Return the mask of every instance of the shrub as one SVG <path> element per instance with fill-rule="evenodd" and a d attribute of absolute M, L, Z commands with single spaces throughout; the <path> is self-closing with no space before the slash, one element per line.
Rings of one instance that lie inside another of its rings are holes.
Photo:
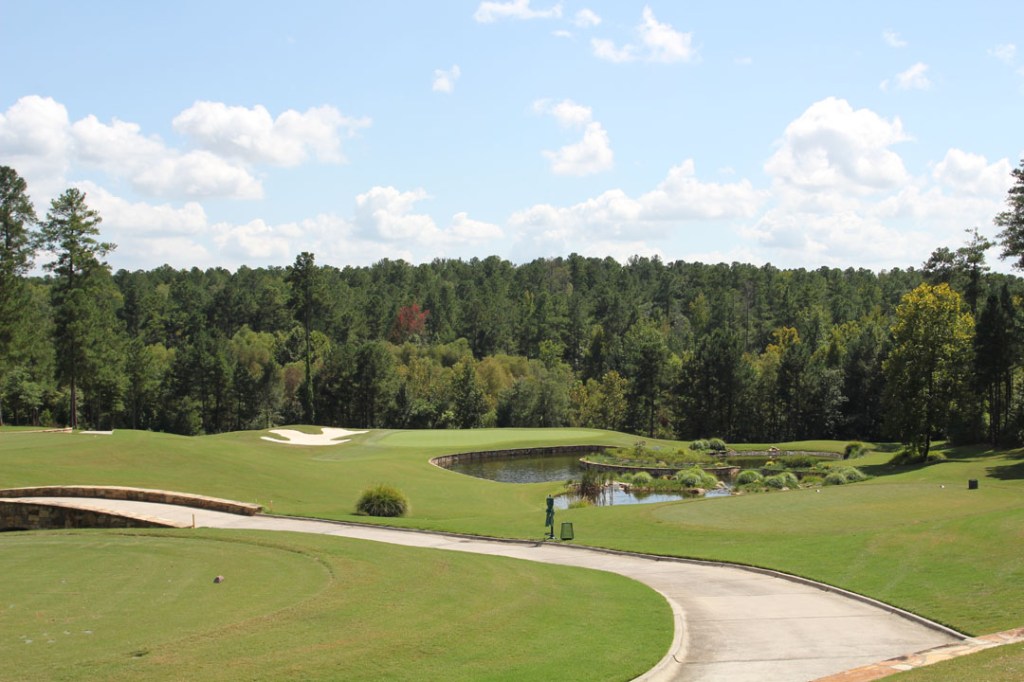
<path fill-rule="evenodd" d="M 594 502 L 589 499 L 585 498 L 577 498 L 570 501 L 567 507 L 569 509 L 573 509 L 584 508 L 594 506 Z"/>
<path fill-rule="evenodd" d="M 938 463 L 946 461 L 946 456 L 942 453 L 934 450 L 930 451 L 926 457 L 912 447 L 908 446 L 898 451 L 889 461 L 889 465 L 909 465 Z"/>
<path fill-rule="evenodd" d="M 698 467 L 694 467 L 678 472 L 675 476 L 675 481 L 686 487 L 695 488 L 702 488 L 706 489 L 715 488 L 719 481 L 712 475 L 704 471 Z"/>
<path fill-rule="evenodd" d="M 650 485 L 653 480 L 651 474 L 645 471 L 640 471 L 633 474 L 632 482 L 634 486 L 642 487 Z"/>
<path fill-rule="evenodd" d="M 765 479 L 760 472 L 756 470 L 744 470 L 737 475 L 736 482 L 739 485 L 745 485 L 755 483 L 760 483 Z"/>
<path fill-rule="evenodd" d="M 692 442 L 689 447 L 692 451 L 701 452 L 706 451 L 710 449 L 710 445 L 708 440 L 704 439 L 699 439 Z"/>
<path fill-rule="evenodd" d="M 775 489 L 790 488 L 796 488 L 798 485 L 798 480 L 795 475 L 790 472 L 785 472 L 764 478 L 764 483 L 767 487 Z"/>
<path fill-rule="evenodd" d="M 364 515 L 380 517 L 397 517 L 402 516 L 408 511 L 408 503 L 404 494 L 394 487 L 383 484 L 379 484 L 364 491 L 356 505 L 357 513 Z"/>
<path fill-rule="evenodd" d="M 828 474 L 824 479 L 824 484 L 829 486 L 834 485 L 843 485 L 847 483 L 846 477 L 839 471 L 835 471 Z"/>
<path fill-rule="evenodd" d="M 847 482 L 857 482 L 865 480 L 867 476 L 857 468 L 853 467 L 844 467 L 838 470 L 838 473 L 841 473 Z"/>
<path fill-rule="evenodd" d="M 804 486 L 816 486 L 821 484 L 823 480 L 821 476 L 813 475 L 809 475 L 804 477 L 800 480 L 800 484 Z"/>
<path fill-rule="evenodd" d="M 719 452 L 724 452 L 727 450 L 727 446 L 724 440 L 720 438 L 713 438 L 708 441 L 709 447 L 712 451 Z"/>
<path fill-rule="evenodd" d="M 849 443 L 845 446 L 843 459 L 851 459 L 860 457 L 864 455 L 867 449 L 863 442 L 855 441 Z"/>

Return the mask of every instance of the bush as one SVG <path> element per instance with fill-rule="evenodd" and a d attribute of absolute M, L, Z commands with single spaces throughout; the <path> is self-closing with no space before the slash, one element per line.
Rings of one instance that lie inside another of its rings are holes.
<path fill-rule="evenodd" d="M 857 468 L 853 467 L 844 467 L 838 470 L 838 473 L 841 473 L 847 482 L 857 482 L 865 480 L 867 476 Z"/>
<path fill-rule="evenodd" d="M 790 488 L 794 488 L 798 487 L 798 480 L 795 475 L 790 472 L 785 472 L 764 478 L 764 483 L 767 487 L 775 489 Z"/>
<path fill-rule="evenodd" d="M 397 517 L 402 516 L 408 511 L 408 503 L 404 494 L 394 487 L 383 484 L 379 484 L 366 490 L 359 499 L 356 506 L 357 514 L 380 517 Z"/>
<path fill-rule="evenodd" d="M 851 459 L 861 457 L 866 453 L 867 449 L 863 443 L 858 441 L 848 443 L 845 447 L 843 459 Z"/>
<path fill-rule="evenodd" d="M 800 481 L 801 485 L 806 486 L 816 486 L 821 484 L 823 480 L 821 476 L 813 475 L 809 475 L 803 477 Z"/>
<path fill-rule="evenodd" d="M 847 483 L 846 477 L 840 471 L 835 471 L 828 474 L 824 479 L 824 484 L 829 486 L 834 485 L 843 485 Z"/>
<path fill-rule="evenodd" d="M 632 482 L 634 486 L 642 487 L 650 485 L 653 480 L 651 474 L 645 471 L 640 471 L 632 474 Z"/>
<path fill-rule="evenodd" d="M 720 438 L 713 438 L 708 441 L 709 447 L 712 451 L 719 452 L 724 452 L 727 450 L 727 446 L 724 440 Z"/>
<path fill-rule="evenodd" d="M 744 470 L 737 475 L 736 482 L 739 485 L 745 485 L 755 483 L 760 483 L 765 479 L 760 472 L 756 470 Z"/>
<path fill-rule="evenodd" d="M 678 472 L 675 476 L 675 481 L 686 487 L 693 488 L 698 488 L 711 489 L 717 486 L 718 480 L 712 475 L 704 471 L 698 467 L 694 467 Z"/>
<path fill-rule="evenodd" d="M 908 446 L 901 449 L 890 459 L 889 465 L 910 465 L 938 463 L 946 461 L 946 456 L 942 453 L 934 450 L 930 451 L 926 457 L 913 448 Z"/>
<path fill-rule="evenodd" d="M 708 440 L 704 439 L 699 439 L 692 442 L 689 447 L 692 451 L 701 452 L 706 451 L 710 449 L 710 444 Z"/>

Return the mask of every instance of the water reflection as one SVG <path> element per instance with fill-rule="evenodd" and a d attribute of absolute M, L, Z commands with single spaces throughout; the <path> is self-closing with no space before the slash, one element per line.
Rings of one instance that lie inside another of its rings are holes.
<path fill-rule="evenodd" d="M 458 462 L 451 465 L 450 470 L 480 478 L 507 483 L 565 482 L 571 479 L 580 479 L 583 471 L 579 464 L 579 454 L 505 458 Z M 692 496 L 685 493 L 652 493 L 625 491 L 617 485 L 604 487 L 593 503 L 599 506 L 646 504 L 681 500 Z M 565 494 L 555 497 L 555 508 L 566 509 L 575 498 Z M 729 490 L 708 491 L 707 497 L 729 495 Z"/>

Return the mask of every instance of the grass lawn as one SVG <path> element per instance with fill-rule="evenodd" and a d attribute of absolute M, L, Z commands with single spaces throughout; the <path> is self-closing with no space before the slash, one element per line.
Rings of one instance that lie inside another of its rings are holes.
<path fill-rule="evenodd" d="M 194 531 L 59 531 L 7 534 L 0 538 L 0 569 L 4 583 L 0 612 L 0 679 L 7 680 L 279 680 L 284 679 L 503 680 L 542 679 L 627 680 L 654 665 L 671 642 L 671 612 L 660 596 L 640 584 L 617 575 L 507 559 L 300 534 L 202 530 Z"/>
<path fill-rule="evenodd" d="M 890 455 L 878 451 L 853 462 L 875 478 L 854 485 L 648 505 L 574 509 L 558 513 L 556 522 L 574 521 L 577 543 L 671 555 L 725 560 L 780 569 L 866 594 L 941 622 L 972 635 L 1024 626 L 1019 604 L 1024 603 L 1024 452 L 977 449 L 948 450 L 949 461 L 926 467 L 894 468 L 884 464 Z M 603 431 L 563 429 L 514 429 L 459 431 L 373 431 L 332 447 L 299 447 L 262 442 L 257 431 L 198 438 L 120 431 L 111 436 L 55 434 L 0 434 L 0 486 L 61 483 L 116 484 L 167 488 L 258 502 L 279 513 L 367 521 L 353 515 L 353 506 L 363 488 L 378 482 L 393 484 L 408 495 L 412 511 L 396 525 L 514 537 L 539 537 L 543 531 L 544 497 L 561 487 L 557 484 L 504 484 L 475 479 L 431 466 L 428 457 L 451 452 L 561 444 L 633 445 L 637 437 Z M 842 449 L 845 443 L 785 443 L 793 449 Z M 679 443 L 647 441 L 649 446 L 680 447 Z M 979 490 L 967 490 L 968 478 L 980 480 Z"/>
<path fill-rule="evenodd" d="M 987 682 L 1018 682 L 1024 678 L 1024 644 L 1019 643 L 989 649 L 972 655 L 943 662 L 897 675 L 891 678 L 892 682 L 961 682 L 975 680 Z"/>

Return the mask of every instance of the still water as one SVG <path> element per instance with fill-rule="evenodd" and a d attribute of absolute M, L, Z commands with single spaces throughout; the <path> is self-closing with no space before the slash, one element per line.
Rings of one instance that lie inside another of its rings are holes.
<path fill-rule="evenodd" d="M 488 480 L 509 483 L 565 482 L 570 479 L 579 479 L 582 474 L 582 469 L 579 464 L 579 455 L 554 455 L 550 456 L 495 459 L 456 463 L 450 466 L 450 470 Z M 652 503 L 679 500 L 688 497 L 682 493 L 663 493 L 651 494 L 627 492 L 615 487 L 608 487 L 602 491 L 595 503 L 599 506 Z M 567 494 L 555 497 L 555 506 L 558 510 L 567 508 L 571 500 Z"/>

